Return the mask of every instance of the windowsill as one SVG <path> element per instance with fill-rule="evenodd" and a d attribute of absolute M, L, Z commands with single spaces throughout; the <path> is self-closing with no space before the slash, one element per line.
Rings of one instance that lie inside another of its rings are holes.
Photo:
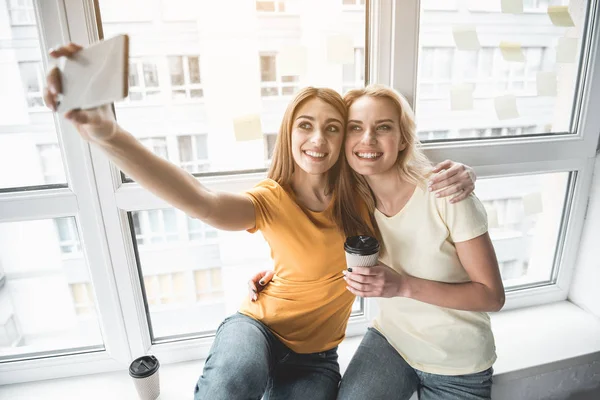
<path fill-rule="evenodd" d="M 494 366 L 495 373 L 494 378 L 495 385 L 591 362 L 600 359 L 600 320 L 569 302 L 568 301 L 517 310 L 512 310 L 491 315 L 496 341 L 498 360 Z M 86 399 L 137 399 L 134 387 L 126 370 L 116 372 L 4 386 L 0 387 L 0 398 L 29 399 L 42 398 L 68 400 L 81 398 L 81 393 L 86 393 Z M 203 360 L 197 360 L 161 366 L 160 370 L 161 392 L 160 400 L 188 399 L 192 397 L 194 385 L 202 370 Z M 347 338 L 339 347 L 339 360 L 341 368 L 344 371 L 360 342 L 361 336 Z"/>

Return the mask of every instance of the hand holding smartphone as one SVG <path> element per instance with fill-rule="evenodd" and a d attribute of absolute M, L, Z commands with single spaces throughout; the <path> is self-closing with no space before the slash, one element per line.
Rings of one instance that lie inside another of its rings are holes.
<path fill-rule="evenodd" d="M 79 51 L 70 57 L 64 59 L 63 65 L 59 68 L 61 72 L 61 78 L 62 94 L 56 108 L 61 114 L 73 109 L 87 109 L 122 100 L 128 95 L 129 40 L 128 35 L 120 35 L 101 41 Z"/>

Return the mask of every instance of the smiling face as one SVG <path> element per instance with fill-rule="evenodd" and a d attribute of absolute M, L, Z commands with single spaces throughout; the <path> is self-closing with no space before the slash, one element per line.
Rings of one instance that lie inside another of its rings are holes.
<path fill-rule="evenodd" d="M 312 98 L 297 108 L 292 121 L 291 140 L 291 148 L 294 161 L 297 167 L 306 173 L 313 175 L 326 173 L 333 167 L 338 159 L 344 136 L 343 116 L 330 104 L 318 98 Z"/>
<path fill-rule="evenodd" d="M 383 97 L 362 96 L 354 101 L 349 109 L 345 147 L 346 157 L 351 168 L 358 173 L 365 176 L 381 174 L 387 172 L 397 163 L 398 153 L 406 148 L 406 143 L 403 142 L 399 123 L 399 113 L 394 103 L 390 99 Z"/>

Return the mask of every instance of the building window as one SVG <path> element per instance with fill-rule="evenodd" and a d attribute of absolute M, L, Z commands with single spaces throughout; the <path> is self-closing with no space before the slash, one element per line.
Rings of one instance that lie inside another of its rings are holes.
<path fill-rule="evenodd" d="M 210 170 L 210 164 L 208 158 L 208 148 L 207 139 L 208 137 L 205 133 L 200 135 L 191 135 L 181 136 L 177 137 L 179 150 L 180 166 L 191 173 L 195 173 L 206 172 Z"/>
<path fill-rule="evenodd" d="M 171 94 L 173 99 L 182 99 L 203 98 L 203 89 L 201 84 L 200 63 L 199 56 L 169 56 L 168 61 L 171 84 Z"/>
<path fill-rule="evenodd" d="M 168 159 L 168 150 L 166 137 L 151 137 L 149 138 L 140 138 L 139 141 L 147 148 L 155 154 L 164 159 Z"/>
<path fill-rule="evenodd" d="M 8 0 L 8 7 L 10 16 L 10 20 L 12 25 L 34 25 L 36 22 L 35 14 L 32 0 Z"/>
<path fill-rule="evenodd" d="M 419 61 L 419 96 L 426 97 L 438 96 L 441 94 L 449 93 L 451 85 L 454 59 L 454 48 L 422 48 L 421 55 Z"/>
<path fill-rule="evenodd" d="M 144 279 L 146 298 L 149 305 L 158 305 L 165 304 L 184 303 L 189 297 L 190 290 L 187 283 L 186 274 L 183 272 L 177 272 L 175 273 L 154 275 L 150 276 L 145 276 Z"/>
<path fill-rule="evenodd" d="M 132 215 L 137 244 L 142 245 L 155 244 L 169 242 L 174 242 L 178 240 L 178 230 L 175 209 L 156 209 L 154 210 L 149 210 L 133 212 Z"/>
<path fill-rule="evenodd" d="M 268 133 L 264 135 L 265 152 L 266 160 L 271 160 L 273 156 L 274 151 L 277 137 L 277 133 Z"/>
<path fill-rule="evenodd" d="M 136 59 L 130 61 L 129 70 L 129 101 L 140 101 L 148 98 L 157 97 L 160 95 L 158 71 L 156 63 L 148 60 L 134 60 Z"/>
<path fill-rule="evenodd" d="M 93 289 L 91 283 L 87 282 L 81 283 L 74 283 L 69 285 L 75 309 L 77 316 L 90 315 L 95 315 L 95 306 Z"/>
<path fill-rule="evenodd" d="M 256 3 L 256 11 L 261 12 L 285 12 L 285 1 L 267 1 L 257 0 Z"/>
<path fill-rule="evenodd" d="M 342 2 L 343 6 L 348 7 L 356 7 L 354 6 L 364 7 L 365 3 L 365 0 L 342 0 Z"/>
<path fill-rule="evenodd" d="M 71 217 L 66 218 L 58 218 L 54 219 L 54 221 L 58 235 L 60 249 L 63 254 L 75 254 L 81 252 L 81 247 L 75 219 Z"/>
<path fill-rule="evenodd" d="M 19 66 L 21 78 L 27 101 L 28 107 L 44 107 L 43 94 L 42 92 L 44 76 L 42 72 L 41 63 L 37 61 L 29 62 L 20 62 Z"/>
<path fill-rule="evenodd" d="M 49 184 L 57 184 L 64 183 L 65 179 L 60 149 L 58 143 L 52 143 L 50 144 L 37 145 L 37 147 L 44 179 L 44 183 Z"/>
<path fill-rule="evenodd" d="M 212 268 L 208 269 L 198 270 L 194 271 L 194 275 L 196 294 L 196 301 L 202 301 L 220 299 L 224 297 L 221 268 Z"/>
<path fill-rule="evenodd" d="M 204 223 L 198 219 L 187 216 L 187 221 L 188 237 L 190 241 L 197 240 L 203 241 L 209 239 L 213 239 L 218 237 L 218 230 L 210 225 Z"/>
<path fill-rule="evenodd" d="M 364 48 L 354 48 L 354 64 L 347 64 L 343 65 L 343 92 L 356 88 L 364 87 L 365 81 L 365 61 Z"/>
<path fill-rule="evenodd" d="M 269 96 L 286 96 L 293 95 L 298 89 L 299 81 L 299 77 L 295 75 L 291 76 L 282 76 L 277 73 L 276 60 L 276 54 L 260 54 L 261 84 L 261 95 L 266 97 Z"/>
<path fill-rule="evenodd" d="M 420 131 L 418 132 L 418 136 L 421 141 L 425 141 L 442 140 L 449 138 L 450 132 L 449 130 L 436 130 L 432 131 Z"/>

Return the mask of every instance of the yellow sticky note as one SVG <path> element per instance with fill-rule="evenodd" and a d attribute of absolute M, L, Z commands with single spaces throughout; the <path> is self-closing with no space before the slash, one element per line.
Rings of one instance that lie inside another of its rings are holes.
<path fill-rule="evenodd" d="M 500 48 L 503 58 L 507 61 L 525 62 L 525 56 L 522 50 L 521 44 L 514 42 L 510 42 L 500 41 Z"/>
<path fill-rule="evenodd" d="M 261 141 L 263 137 L 262 133 L 261 120 L 259 114 L 251 114 L 237 117 L 233 119 L 234 131 L 235 136 L 237 141 L 245 141 L 261 139 Z"/>
<path fill-rule="evenodd" d="M 298 46 L 287 46 L 281 49 L 278 55 L 278 67 L 281 75 L 284 76 L 296 75 L 300 76 L 305 75 L 307 68 L 307 50 L 305 46 Z"/>
<path fill-rule="evenodd" d="M 568 9 L 568 6 L 549 6 L 547 11 L 550 18 L 552 22 L 555 26 L 567 27 L 571 27 L 575 26 Z"/>
<path fill-rule="evenodd" d="M 327 62 L 334 64 L 354 64 L 354 45 L 353 38 L 347 35 L 332 35 L 327 38 Z"/>
<path fill-rule="evenodd" d="M 466 84 L 460 84 L 452 87 L 450 91 L 451 111 L 469 110 L 473 109 L 473 89 L 472 85 Z"/>
<path fill-rule="evenodd" d="M 516 104 L 516 97 L 513 95 L 507 95 L 503 96 L 497 97 L 494 100 L 494 104 L 497 116 L 499 120 L 515 119 L 519 117 L 519 115 Z"/>
<path fill-rule="evenodd" d="M 536 77 L 537 96 L 557 96 L 557 77 L 555 72 L 538 72 Z"/>
<path fill-rule="evenodd" d="M 473 26 L 453 26 L 453 35 L 456 45 L 459 50 L 479 50 L 481 46 L 479 42 L 476 30 Z"/>
<path fill-rule="evenodd" d="M 523 0 L 502 0 L 501 3 L 501 9 L 502 13 L 516 14 L 520 14 L 523 13 Z"/>
<path fill-rule="evenodd" d="M 523 196 L 523 202 L 525 215 L 528 216 L 539 214 L 543 212 L 543 203 L 541 195 L 539 192 L 534 192 Z"/>
<path fill-rule="evenodd" d="M 578 39 L 576 38 L 560 37 L 558 43 L 556 50 L 556 63 L 574 63 L 576 60 L 578 48 Z"/>

